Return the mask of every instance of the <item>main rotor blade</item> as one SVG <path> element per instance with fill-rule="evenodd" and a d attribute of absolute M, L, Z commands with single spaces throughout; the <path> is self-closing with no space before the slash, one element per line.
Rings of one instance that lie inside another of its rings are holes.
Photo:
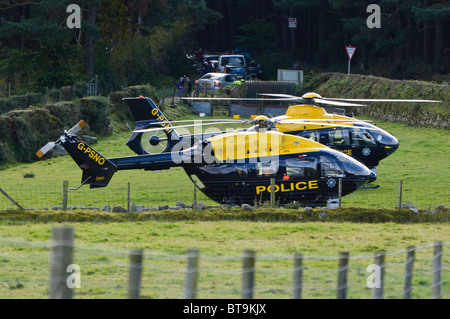
<path fill-rule="evenodd" d="M 242 123 L 242 120 L 226 119 L 209 119 L 211 120 L 205 119 L 207 120 L 200 119 L 196 119 L 194 120 L 183 120 L 173 121 L 169 121 L 169 123 L 179 123 L 194 122 L 198 121 L 205 122 L 218 122 L 216 121 L 227 122 L 234 123 L 234 122 L 238 123 Z"/>
<path fill-rule="evenodd" d="M 297 118 L 293 118 L 291 119 L 279 120 L 281 121 L 285 121 L 294 120 L 304 121 L 327 122 L 349 122 L 353 123 L 358 122 L 374 122 L 371 120 L 359 120 L 354 118 L 344 119 L 317 119 L 301 118 L 295 119 Z"/>
<path fill-rule="evenodd" d="M 137 132 L 139 133 L 144 132 L 148 132 L 164 130 L 169 130 L 173 129 L 184 128 L 207 125 L 212 125 L 231 124 L 237 124 L 239 123 L 225 122 L 218 122 L 214 123 L 199 124 L 185 125 L 177 126 L 165 127 L 153 128 L 136 130 L 133 132 Z M 241 121 L 241 124 L 246 124 L 245 122 Z"/>
<path fill-rule="evenodd" d="M 261 93 L 257 95 L 265 96 L 269 96 L 283 98 L 287 98 L 299 100 L 304 100 L 306 101 L 307 99 L 293 95 L 286 94 L 268 93 Z"/>
<path fill-rule="evenodd" d="M 79 131 L 84 127 L 85 127 L 86 123 L 84 120 L 80 120 L 77 124 L 67 131 L 67 133 L 72 135 L 77 133 Z"/>
<path fill-rule="evenodd" d="M 37 158 L 41 158 L 56 145 L 56 142 L 49 142 L 43 146 L 36 154 L 39 157 Z"/>
<path fill-rule="evenodd" d="M 338 106 L 342 106 L 361 107 L 366 107 L 366 105 L 360 104 L 348 103 L 344 102 L 340 102 L 332 100 L 328 100 L 321 98 L 315 98 L 313 99 L 314 103 L 316 103 L 329 105 Z"/>
<path fill-rule="evenodd" d="M 181 100 L 212 100 L 237 101 L 280 101 L 284 101 L 284 99 L 276 99 L 256 98 L 223 98 L 205 97 L 182 97 Z"/>
<path fill-rule="evenodd" d="M 440 103 L 443 101 L 435 100 L 424 100 L 404 99 L 355 99 L 335 98 L 321 98 L 324 100 L 338 101 L 355 102 L 397 102 L 416 103 L 414 102 L 421 103 Z"/>

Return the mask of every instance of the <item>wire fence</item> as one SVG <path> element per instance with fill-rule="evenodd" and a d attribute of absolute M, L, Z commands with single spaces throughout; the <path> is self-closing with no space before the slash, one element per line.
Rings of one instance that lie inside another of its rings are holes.
<path fill-rule="evenodd" d="M 377 264 L 376 255 L 348 256 L 342 267 L 342 252 L 339 256 L 275 255 L 262 255 L 245 249 L 241 256 L 220 256 L 204 255 L 202 251 L 191 249 L 186 253 L 173 254 L 147 250 L 141 252 L 140 264 L 133 264 L 130 251 L 99 248 L 94 245 L 77 244 L 73 246 L 73 260 L 69 261 L 78 267 L 78 280 L 73 279 L 74 272 L 66 271 L 66 264 L 62 269 L 65 274 L 63 279 L 55 280 L 54 268 L 55 260 L 68 256 L 63 253 L 55 254 L 55 246 L 63 246 L 53 239 L 51 243 L 46 242 L 15 240 L 8 238 L 0 238 L 0 297 L 5 298 L 47 298 L 54 293 L 53 285 L 59 283 L 68 287 L 70 282 L 76 285 L 71 288 L 75 298 L 130 298 L 130 289 L 135 289 L 139 298 L 172 299 L 194 298 L 201 299 L 235 299 L 239 298 L 278 299 L 300 298 L 309 299 L 333 299 L 342 297 L 352 299 L 368 299 L 378 297 L 390 299 L 412 298 L 417 299 L 450 298 L 449 256 L 445 253 L 450 246 L 441 242 L 419 247 L 412 247 L 384 254 L 383 264 Z M 138 270 L 139 276 L 132 275 Z M 133 287 L 129 284 L 133 277 Z M 414 252 L 412 259 L 410 251 Z"/>
<path fill-rule="evenodd" d="M 15 202 L 25 209 L 60 209 L 64 206 L 68 208 L 88 208 L 101 209 L 106 205 L 112 208 L 119 205 L 129 211 L 130 207 L 139 206 L 140 210 L 176 207 L 181 201 L 186 206 L 191 206 L 194 201 L 203 203 L 207 206 L 212 206 L 216 207 L 221 204 L 210 199 L 197 188 L 184 172 L 180 171 L 174 181 L 170 182 L 160 173 L 148 173 L 151 178 L 137 178 L 129 182 L 117 181 L 112 180 L 107 187 L 94 189 L 84 186 L 77 190 L 72 190 L 80 185 L 73 182 L 67 182 L 66 187 L 63 180 L 57 182 L 28 179 L 21 180 L 1 181 L 0 188 L 5 194 L 0 194 L 0 209 L 17 208 Z M 380 208 L 393 209 L 398 207 L 416 209 L 434 209 L 439 206 L 450 207 L 450 181 L 430 181 L 426 186 L 421 182 L 406 180 L 401 181 L 384 181 L 376 188 L 362 188 L 355 192 L 341 198 L 341 207 Z M 281 192 L 293 190 L 289 185 L 275 193 L 275 202 Z M 220 183 L 216 183 L 216 190 L 221 191 Z M 334 188 L 338 199 L 338 189 L 337 184 Z"/>

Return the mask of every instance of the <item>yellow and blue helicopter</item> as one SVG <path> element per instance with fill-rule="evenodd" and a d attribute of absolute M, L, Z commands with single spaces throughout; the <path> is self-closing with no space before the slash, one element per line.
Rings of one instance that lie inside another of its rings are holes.
<path fill-rule="evenodd" d="M 341 196 L 352 193 L 374 178 L 374 173 L 361 163 L 348 155 L 306 138 L 283 133 L 273 129 L 273 122 L 265 117 L 257 117 L 249 124 L 254 125 L 252 129 L 223 133 L 198 139 L 193 146 L 189 145 L 193 138 L 190 134 L 183 139 L 150 98 L 126 98 L 136 122 L 136 128 L 127 144 L 139 154 L 134 156 L 107 158 L 82 141 L 78 140 L 76 133 L 86 124 L 82 121 L 61 136 L 57 141 L 48 143 L 37 152 L 38 157 L 42 157 L 58 143 L 63 146 L 82 171 L 81 185 L 88 185 L 92 188 L 106 187 L 117 170 L 141 169 L 154 171 L 182 167 L 191 179 L 206 196 L 220 203 L 233 204 L 253 204 L 257 201 L 269 200 L 271 192 L 275 192 L 275 200 L 280 203 L 298 202 L 302 205 L 315 206 L 325 206 L 328 200 L 338 196 L 338 181 L 341 180 Z M 168 141 L 165 152 L 150 154 L 143 150 L 141 143 L 142 133 L 164 131 L 167 135 Z M 272 189 L 271 178 L 276 182 Z"/>
<path fill-rule="evenodd" d="M 399 142 L 393 135 L 377 126 L 370 124 L 370 121 L 359 120 L 353 117 L 327 113 L 326 109 L 316 104 L 337 107 L 363 107 L 367 105 L 358 103 L 375 102 L 441 102 L 433 100 L 387 99 L 359 99 L 325 98 L 316 93 L 307 93 L 300 97 L 284 94 L 259 94 L 277 99 L 255 98 L 183 98 L 187 100 L 236 100 L 289 101 L 301 103 L 289 107 L 284 115 L 271 118 L 277 130 L 284 133 L 308 138 L 354 157 L 376 173 L 379 162 L 393 153 L 399 148 Z"/>

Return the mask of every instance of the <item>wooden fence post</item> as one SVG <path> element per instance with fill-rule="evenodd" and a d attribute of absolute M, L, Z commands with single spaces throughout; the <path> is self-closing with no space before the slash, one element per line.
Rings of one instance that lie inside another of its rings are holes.
<path fill-rule="evenodd" d="M 302 261 L 303 263 L 303 258 L 301 254 L 296 254 L 295 253 L 293 262 L 294 266 L 293 277 L 293 299 L 301 299 L 302 290 L 303 278 L 303 268 Z"/>
<path fill-rule="evenodd" d="M 11 197 L 2 189 L 0 187 L 0 192 L 15 205 L 21 210 L 24 210 L 24 208 Z"/>
<path fill-rule="evenodd" d="M 187 253 L 187 258 L 188 260 L 187 265 L 187 269 L 185 287 L 185 299 L 194 299 L 196 298 L 198 278 L 199 274 L 199 249 L 189 249 Z"/>
<path fill-rule="evenodd" d="M 373 299 L 383 299 L 384 289 L 384 282 L 385 262 L 385 253 L 379 252 L 375 254 L 374 263 L 375 264 L 379 266 L 379 287 L 374 286 L 373 291 Z"/>
<path fill-rule="evenodd" d="M 411 299 L 412 286 L 413 268 L 415 257 L 415 248 L 416 247 L 412 246 L 407 248 L 406 254 L 406 258 L 404 275 L 405 279 L 403 293 L 403 299 Z"/>
<path fill-rule="evenodd" d="M 341 252 L 339 255 L 339 263 L 338 274 L 337 295 L 337 299 L 347 299 L 347 280 L 348 268 L 349 256 L 349 252 Z"/>
<path fill-rule="evenodd" d="M 401 180 L 400 179 L 399 186 L 399 190 L 398 205 L 398 209 L 401 209 L 402 203 L 402 185 L 403 181 Z"/>
<path fill-rule="evenodd" d="M 276 189 L 275 182 L 275 178 L 270 178 L 270 196 L 270 205 L 271 207 L 275 207 L 275 187 Z"/>
<path fill-rule="evenodd" d="M 433 299 L 440 299 L 442 296 L 442 261 L 443 243 L 442 241 L 438 241 L 434 243 L 433 264 Z"/>
<path fill-rule="evenodd" d="M 63 181 L 63 200 L 62 204 L 63 210 L 65 210 L 67 209 L 68 201 L 68 186 L 69 182 L 67 181 Z"/>
<path fill-rule="evenodd" d="M 74 227 L 54 227 L 52 230 L 51 244 L 50 263 L 50 282 L 49 299 L 73 299 L 73 289 L 69 287 L 67 280 L 68 278 L 68 266 L 72 264 L 73 256 Z"/>
<path fill-rule="evenodd" d="M 195 209 L 197 205 L 197 184 L 196 180 L 193 181 L 194 185 L 194 193 L 193 208 Z"/>
<path fill-rule="evenodd" d="M 241 299 L 252 299 L 254 291 L 255 267 L 255 252 L 251 250 L 246 249 L 243 254 L 242 261 L 243 261 L 242 280 L 242 290 Z"/>
<path fill-rule="evenodd" d="M 127 210 L 128 214 L 130 212 L 131 198 L 131 187 L 130 182 L 128 182 L 127 199 Z"/>
<path fill-rule="evenodd" d="M 139 299 L 140 291 L 141 278 L 143 259 L 143 250 L 131 250 L 129 257 L 129 272 L 128 295 L 128 299 Z"/>
<path fill-rule="evenodd" d="M 338 183 L 338 207 L 341 208 L 342 191 L 342 178 L 339 178 Z"/>

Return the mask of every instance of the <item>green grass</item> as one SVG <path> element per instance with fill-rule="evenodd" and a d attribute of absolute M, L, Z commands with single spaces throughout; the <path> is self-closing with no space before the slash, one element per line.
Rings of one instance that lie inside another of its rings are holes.
<path fill-rule="evenodd" d="M 81 267 L 81 288 L 75 290 L 75 298 L 126 298 L 128 273 L 128 253 L 135 248 L 144 250 L 144 264 L 141 294 L 142 298 L 183 298 L 187 249 L 194 247 L 200 249 L 199 287 L 198 298 L 240 298 L 241 274 L 241 257 L 244 249 L 252 249 L 257 253 L 255 298 L 291 298 L 292 258 L 294 253 L 302 253 L 304 257 L 304 298 L 336 298 L 338 252 L 350 251 L 349 285 L 348 298 L 371 298 L 371 290 L 366 287 L 367 267 L 372 264 L 375 252 L 382 251 L 389 253 L 386 257 L 386 282 L 385 295 L 389 298 L 401 298 L 405 254 L 403 250 L 408 246 L 425 247 L 437 240 L 449 241 L 450 224 L 401 224 L 393 223 L 365 224 L 327 222 L 289 223 L 234 221 L 150 221 L 98 223 L 94 222 L 72 223 L 76 232 L 74 262 Z M 0 298 L 48 298 L 48 288 L 50 233 L 52 227 L 62 225 L 58 223 L 9 223 L 3 220 L 0 224 Z M 431 298 L 432 273 L 431 269 L 432 247 L 416 251 L 413 298 Z M 448 277 L 449 254 L 444 254 L 443 290 L 445 299 L 450 297 L 450 285 Z"/>
<path fill-rule="evenodd" d="M 242 211 L 238 210 L 164 211 L 129 214 L 116 214 L 82 210 L 58 211 L 27 211 L 9 210 L 0 212 L 0 298 L 48 298 L 50 228 L 61 225 L 74 225 L 76 234 L 74 262 L 80 265 L 82 288 L 75 291 L 75 298 L 127 298 L 128 255 L 131 249 L 142 248 L 145 254 L 141 297 L 146 298 L 183 298 L 187 248 L 200 248 L 201 257 L 200 266 L 199 298 L 239 298 L 241 281 L 241 256 L 245 248 L 256 250 L 256 298 L 291 298 L 292 258 L 294 253 L 304 254 L 304 298 L 336 298 L 337 258 L 340 251 L 350 251 L 349 286 L 348 298 L 371 298 L 371 290 L 366 287 L 367 267 L 372 264 L 375 251 L 386 251 L 386 298 L 401 298 L 405 255 L 404 249 L 409 246 L 426 247 L 436 241 L 444 241 L 443 298 L 450 298 L 450 285 L 448 274 L 450 258 L 446 252 L 450 238 L 448 209 L 439 210 L 437 214 L 415 214 L 407 210 L 378 210 L 373 208 L 394 208 L 397 203 L 398 181 L 402 178 L 404 190 L 403 199 L 423 208 L 449 205 L 449 189 L 450 175 L 448 155 L 450 132 L 424 128 L 411 128 L 401 124 L 376 121 L 381 127 L 393 133 L 401 141 L 399 150 L 379 165 L 377 184 L 382 185 L 377 189 L 363 189 L 343 199 L 343 209 L 331 211 L 319 218 L 320 208 L 310 214 L 298 209 Z M 123 171 L 116 174 L 107 188 L 92 190 L 86 187 L 69 192 L 69 205 L 100 206 L 104 204 L 127 206 L 127 183 L 131 182 L 131 202 L 147 206 L 174 205 L 180 200 L 188 204 L 193 201 L 193 186 L 182 169 L 173 169 L 159 173 L 140 171 Z M 59 157 L 28 164 L 3 166 L 0 172 L 0 187 L 26 208 L 44 208 L 62 204 L 62 180 L 68 180 L 71 188 L 80 185 L 81 171 L 69 157 Z M 418 250 L 416 256 L 413 298 L 432 298 L 432 248 Z M 99 142 L 94 148 L 107 157 L 134 155 L 124 144 L 130 133 L 123 132 Z M 210 205 L 217 205 L 199 192 L 196 199 Z M 13 205 L 4 196 L 0 196 L 0 209 Z"/>
<path fill-rule="evenodd" d="M 379 126 L 394 134 L 400 140 L 400 148 L 393 154 L 381 162 L 378 168 L 378 179 L 375 183 L 381 186 L 376 189 L 362 189 L 342 199 L 343 207 L 394 208 L 398 205 L 398 195 L 399 181 L 403 179 L 403 202 L 410 202 L 419 208 L 436 207 L 441 205 L 450 206 L 450 163 L 448 152 L 450 145 L 450 132 L 446 130 L 439 130 L 428 128 L 409 127 L 404 124 L 375 121 Z M 190 205 L 193 201 L 193 184 L 181 167 L 157 172 L 136 170 L 122 171 L 115 174 L 107 187 L 98 189 L 89 189 L 86 185 L 75 191 L 69 191 L 69 206 L 92 206 L 100 208 L 106 204 L 127 207 L 128 182 L 131 186 L 131 202 L 148 207 L 162 205 L 175 205 L 179 200 Z M 22 164 L 2 166 L 0 172 L 0 187 L 25 208 L 50 208 L 55 205 L 62 206 L 62 188 L 63 180 L 69 181 L 69 188 L 77 188 L 81 183 L 81 171 L 69 156 L 43 160 L 30 164 Z M 93 147 L 106 157 L 113 157 L 135 155 L 125 144 L 129 136 L 129 132 L 122 132 L 111 137 L 103 138 Z M 197 200 L 209 205 L 218 205 L 198 191 Z M 0 196 L 0 209 L 15 206 L 4 197 Z M 34 178 L 23 178 L 27 175 L 33 174 Z"/>

